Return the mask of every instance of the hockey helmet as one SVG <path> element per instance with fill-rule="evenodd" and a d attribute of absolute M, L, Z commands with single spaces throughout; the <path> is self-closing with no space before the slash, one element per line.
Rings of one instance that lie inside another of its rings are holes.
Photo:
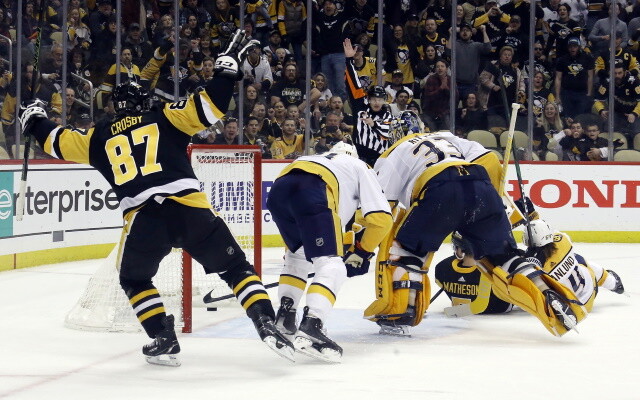
<path fill-rule="evenodd" d="M 388 141 L 390 146 L 405 136 L 410 134 L 423 132 L 424 128 L 424 124 L 415 112 L 408 110 L 402 112 L 399 117 L 394 119 L 391 123 Z"/>
<path fill-rule="evenodd" d="M 378 85 L 373 85 L 375 86 L 370 87 L 367 93 L 367 97 L 371 98 L 374 97 L 386 99 L 387 95 L 386 91 L 383 87 Z"/>
<path fill-rule="evenodd" d="M 537 219 L 530 222 L 529 226 L 531 231 L 531 237 L 532 243 L 529 243 L 529 236 L 526 230 L 523 236 L 523 243 L 528 247 L 533 247 L 538 248 L 553 242 L 554 231 L 547 222 L 541 219 Z"/>
<path fill-rule="evenodd" d="M 356 150 L 355 146 L 354 146 L 343 141 L 340 141 L 335 144 L 334 144 L 330 150 L 331 153 L 342 154 L 344 154 L 349 155 L 353 157 L 358 158 L 357 150 Z"/>
<path fill-rule="evenodd" d="M 150 95 L 146 89 L 136 82 L 130 81 L 120 83 L 113 91 L 113 98 L 114 108 L 117 116 L 120 116 L 148 111 L 150 107 Z"/>
<path fill-rule="evenodd" d="M 456 230 L 452 235 L 452 244 L 455 257 L 459 260 L 461 260 L 466 256 L 473 256 L 473 251 L 472 247 L 471 242 L 466 239 Z"/>

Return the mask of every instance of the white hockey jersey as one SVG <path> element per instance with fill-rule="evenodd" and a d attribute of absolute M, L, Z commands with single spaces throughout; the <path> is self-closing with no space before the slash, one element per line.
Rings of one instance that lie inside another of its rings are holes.
<path fill-rule="evenodd" d="M 390 202 L 397 201 L 407 208 L 411 206 L 411 201 L 420 191 L 426 181 L 449 166 L 458 165 L 468 165 L 486 154 L 491 152 L 478 143 L 460 138 L 449 132 L 439 132 L 435 134 L 427 134 L 423 133 L 408 135 L 384 152 L 377 161 L 374 168 L 386 197 Z M 419 187 L 415 186 L 420 178 Z"/>
<path fill-rule="evenodd" d="M 345 225 L 354 215 L 357 209 L 360 207 L 364 218 L 363 225 L 367 228 L 361 242 L 364 249 L 368 251 L 375 249 L 391 226 L 392 222 L 390 206 L 384 195 L 374 172 L 362 161 L 349 155 L 332 153 L 318 155 L 304 156 L 299 158 L 282 171 L 281 176 L 286 174 L 295 169 L 318 175 L 327 183 L 328 188 L 338 200 L 334 207 L 341 220 L 343 230 Z"/>

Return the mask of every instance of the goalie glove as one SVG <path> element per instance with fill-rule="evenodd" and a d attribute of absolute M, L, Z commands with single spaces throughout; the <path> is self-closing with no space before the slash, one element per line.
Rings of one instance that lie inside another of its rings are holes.
<path fill-rule="evenodd" d="M 343 259 L 347 270 L 347 277 L 352 277 L 365 274 L 369 271 L 370 261 L 374 254 L 373 252 L 369 252 L 361 248 L 358 241 L 354 247 L 353 251 L 349 251 L 345 254 Z"/>
<path fill-rule="evenodd" d="M 45 110 L 46 104 L 42 101 L 38 99 L 33 100 L 25 101 L 21 104 L 19 111 L 19 119 L 24 133 L 27 134 L 26 130 L 31 127 L 34 122 L 40 119 L 47 119 L 48 117 L 47 113 Z"/>
<path fill-rule="evenodd" d="M 529 197 L 525 196 L 521 196 L 518 200 L 513 201 L 523 215 L 527 215 L 531 216 L 535 210 L 535 208 L 532 202 Z"/>
<path fill-rule="evenodd" d="M 247 56 L 249 48 L 261 44 L 256 40 L 247 40 L 245 31 L 238 29 L 233 35 L 226 49 L 217 59 L 214 66 L 214 74 L 217 76 L 223 76 L 228 77 L 234 80 L 239 81 L 243 79 L 243 73 L 240 68 L 240 66 Z"/>

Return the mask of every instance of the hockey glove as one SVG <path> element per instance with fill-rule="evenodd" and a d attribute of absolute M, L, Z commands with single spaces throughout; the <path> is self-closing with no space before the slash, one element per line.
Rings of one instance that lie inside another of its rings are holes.
<path fill-rule="evenodd" d="M 42 101 L 38 99 L 33 100 L 25 101 L 21 104 L 19 111 L 19 119 L 23 130 L 26 134 L 27 127 L 28 128 L 36 121 L 40 119 L 47 119 L 48 117 L 45 108 L 46 104 Z"/>
<path fill-rule="evenodd" d="M 352 277 L 365 274 L 369 271 L 370 261 L 374 254 L 373 252 L 369 252 L 361 248 L 358 241 L 355 246 L 353 251 L 349 251 L 345 254 L 343 259 L 347 270 L 347 277 Z"/>
<path fill-rule="evenodd" d="M 243 79 L 243 73 L 240 68 L 240 64 L 243 62 L 247 55 L 249 48 L 259 45 L 259 41 L 255 40 L 247 40 L 245 30 L 236 30 L 229 43 L 227 48 L 217 59 L 214 68 L 214 73 L 218 76 L 224 76 L 239 81 Z"/>
<path fill-rule="evenodd" d="M 515 204 L 523 215 L 531 215 L 535 210 L 535 208 L 529 197 L 525 196 L 524 196 L 514 201 Z M 525 208 L 526 205 L 526 210 Z"/>

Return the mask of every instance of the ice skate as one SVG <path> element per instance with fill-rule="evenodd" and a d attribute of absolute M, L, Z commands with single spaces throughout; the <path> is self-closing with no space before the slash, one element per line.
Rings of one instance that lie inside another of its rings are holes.
<path fill-rule="evenodd" d="M 271 317 L 265 314 L 261 314 L 252 319 L 261 340 L 271 349 L 279 355 L 295 363 L 294 354 L 295 350 L 293 344 L 278 330 Z"/>
<path fill-rule="evenodd" d="M 624 294 L 628 296 L 624 291 L 624 287 L 621 281 L 621 279 L 617 273 L 611 270 L 607 270 L 608 273 L 614 277 L 616 282 L 615 286 L 616 287 L 610 291 L 617 293 L 618 294 Z"/>
<path fill-rule="evenodd" d="M 343 351 L 342 348 L 326 336 L 326 331 L 323 327 L 323 323 L 319 318 L 309 315 L 309 307 L 304 307 L 304 315 L 299 328 L 295 335 L 294 343 L 296 350 L 308 356 L 330 363 L 340 363 Z"/>
<path fill-rule="evenodd" d="M 292 309 L 293 305 L 293 299 L 286 296 L 281 297 L 281 303 L 276 316 L 276 326 L 281 333 L 290 340 L 293 340 L 295 334 L 297 329 L 296 320 L 296 310 Z"/>
<path fill-rule="evenodd" d="M 410 325 L 403 324 L 398 322 L 398 320 L 379 319 L 376 323 L 380 326 L 379 334 L 389 335 L 394 336 L 398 336 L 411 337 Z"/>
<path fill-rule="evenodd" d="M 567 330 L 573 330 L 577 332 L 577 319 L 574 313 L 571 309 L 569 305 L 555 292 L 551 290 L 546 290 L 544 293 L 548 305 L 552 310 L 555 315 Z"/>
<path fill-rule="evenodd" d="M 158 333 L 155 338 L 150 344 L 144 345 L 142 351 L 145 356 L 148 363 L 165 366 L 177 367 L 181 365 L 181 363 L 177 355 L 180 351 L 180 346 L 178 342 L 174 328 L 174 315 L 167 315 L 163 318 L 162 323 L 165 329 Z"/>

